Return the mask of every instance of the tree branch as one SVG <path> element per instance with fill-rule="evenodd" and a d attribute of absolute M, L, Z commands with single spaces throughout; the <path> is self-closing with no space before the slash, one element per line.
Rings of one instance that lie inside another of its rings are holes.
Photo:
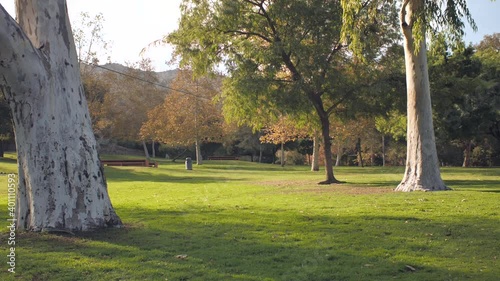
<path fill-rule="evenodd" d="M 402 27 L 405 27 L 410 26 L 410 23 L 407 23 L 405 18 L 406 16 L 406 6 L 409 4 L 410 0 L 404 0 L 404 1 L 401 8 L 400 15 L 400 20 Z"/>
<path fill-rule="evenodd" d="M 226 30 L 228 31 L 223 31 L 221 32 L 228 33 L 234 33 L 240 35 L 249 36 L 247 37 L 255 36 L 260 38 L 269 43 L 270 43 L 274 42 L 269 38 L 259 33 L 253 32 L 249 32 L 237 30 Z"/>
<path fill-rule="evenodd" d="M 264 7 L 263 4 L 264 1 L 262 1 L 262 2 L 259 6 L 261 13 L 262 11 L 262 16 L 265 18 L 268 23 L 269 27 L 270 27 L 272 32 L 275 37 L 275 40 L 281 41 L 281 39 L 279 39 L 279 35 L 277 31 L 276 27 L 274 23 Z"/>
<path fill-rule="evenodd" d="M 331 61 L 333 57 L 333 56 L 336 52 L 340 50 L 344 47 L 346 46 L 341 44 L 342 43 L 337 43 L 332 49 L 330 53 L 328 55 L 326 61 L 327 64 L 331 63 Z"/>
<path fill-rule="evenodd" d="M 349 95 L 353 92 L 351 91 L 347 91 L 343 96 L 339 98 L 337 102 L 330 106 L 326 111 L 327 116 L 330 116 L 332 114 L 333 110 L 337 108 L 347 97 Z"/>
<path fill-rule="evenodd" d="M 291 71 L 292 75 L 294 81 L 297 81 L 301 79 L 301 76 L 295 64 L 292 62 L 291 57 L 291 53 L 287 53 L 284 49 L 283 46 L 279 46 L 280 48 L 281 56 L 287 68 Z M 257 6 L 259 7 L 263 17 L 265 18 L 268 23 L 268 25 L 271 30 L 274 37 L 273 43 L 282 45 L 282 41 L 280 37 L 276 27 L 273 21 L 270 16 L 267 12 L 263 4 L 265 1 L 262 0 L 260 4 Z M 250 1 L 248 0 L 244 0 L 248 2 Z"/>
<path fill-rule="evenodd" d="M 247 0 L 243 0 L 243 2 L 246 2 L 256 6 L 259 6 L 263 5 L 263 4 L 265 0 L 261 0 L 260 2 L 256 1 Z"/>

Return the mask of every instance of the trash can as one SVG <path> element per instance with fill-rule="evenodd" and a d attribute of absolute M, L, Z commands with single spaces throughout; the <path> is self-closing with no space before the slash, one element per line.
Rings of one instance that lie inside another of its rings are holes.
<path fill-rule="evenodd" d="M 185 164 L 186 170 L 192 170 L 192 159 L 189 157 L 187 157 L 185 161 Z"/>

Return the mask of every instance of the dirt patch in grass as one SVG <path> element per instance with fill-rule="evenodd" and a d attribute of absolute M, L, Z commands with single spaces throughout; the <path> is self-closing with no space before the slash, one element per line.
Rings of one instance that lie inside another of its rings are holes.
<path fill-rule="evenodd" d="M 295 180 L 297 181 L 289 180 L 281 180 L 277 181 L 264 181 L 257 183 L 260 185 L 272 188 L 274 192 L 285 194 L 300 193 L 309 193 L 320 194 L 331 193 L 354 194 L 379 194 L 393 192 L 392 188 L 383 187 L 363 186 L 355 186 L 347 184 L 317 185 L 319 184 L 315 181 L 307 180 Z"/>

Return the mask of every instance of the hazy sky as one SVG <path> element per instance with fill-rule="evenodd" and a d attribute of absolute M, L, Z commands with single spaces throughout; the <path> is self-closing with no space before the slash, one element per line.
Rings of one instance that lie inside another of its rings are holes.
<path fill-rule="evenodd" d="M 111 41 L 111 60 L 118 63 L 133 62 L 140 60 L 139 52 L 150 43 L 176 29 L 180 14 L 179 7 L 180 0 L 67 0 L 70 19 L 76 24 L 80 19 L 80 12 L 87 12 L 92 16 L 102 12 L 105 19 L 103 35 L 107 41 Z M 469 7 L 478 27 L 478 33 L 473 33 L 470 28 L 466 29 L 466 42 L 478 43 L 485 35 L 500 32 L 500 1 L 492 2 L 488 0 L 468 0 Z M 145 56 L 151 58 L 157 71 L 174 68 L 164 63 L 170 59 L 171 47 L 155 47 L 149 48 Z M 14 14 L 14 0 L 0 0 L 0 2 L 9 13 Z"/>
<path fill-rule="evenodd" d="M 73 25 L 80 22 L 80 16 L 81 12 L 87 12 L 92 16 L 102 13 L 105 19 L 103 31 L 105 40 L 111 41 L 111 61 L 120 63 L 131 62 L 136 62 L 140 60 L 140 53 L 142 49 L 152 42 L 161 38 L 166 34 L 176 29 L 180 15 L 179 6 L 181 0 L 67 0 L 68 10 L 70 19 Z M 170 59 L 171 48 L 167 47 L 156 47 L 154 48 L 149 48 L 145 56 L 151 58 L 157 71 L 175 68 L 164 63 Z M 15 15 L 14 0 L 0 0 L 0 2 L 11 15 Z M 102 62 L 105 58 L 100 58 Z"/>

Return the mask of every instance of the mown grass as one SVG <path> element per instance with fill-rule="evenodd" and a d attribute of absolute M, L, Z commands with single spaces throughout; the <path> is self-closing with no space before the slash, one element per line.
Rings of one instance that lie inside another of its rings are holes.
<path fill-rule="evenodd" d="M 323 174 L 310 172 L 307 167 L 288 167 L 232 161 L 212 161 L 186 172 L 183 163 L 162 162 L 159 168 L 126 167 L 106 168 L 110 194 L 114 207 L 126 225 L 125 229 L 111 229 L 95 233 L 84 233 L 75 237 L 44 234 L 18 233 L 16 275 L 6 273 L 7 265 L 3 262 L 0 280 L 498 280 L 500 273 L 498 257 L 500 252 L 500 169 L 481 169 L 443 168 L 443 178 L 455 191 L 427 193 L 396 193 L 391 191 L 401 179 L 403 169 L 399 167 L 341 167 L 336 169 L 337 178 L 348 183 L 334 186 L 319 186 L 315 183 L 323 179 Z M 6 176 L 0 176 L 0 196 L 1 220 L 6 220 Z M 1 160 L 0 167 L 1 172 L 15 171 L 15 160 Z M 2 229 L 1 246 L 6 249 L 6 230 Z"/>

